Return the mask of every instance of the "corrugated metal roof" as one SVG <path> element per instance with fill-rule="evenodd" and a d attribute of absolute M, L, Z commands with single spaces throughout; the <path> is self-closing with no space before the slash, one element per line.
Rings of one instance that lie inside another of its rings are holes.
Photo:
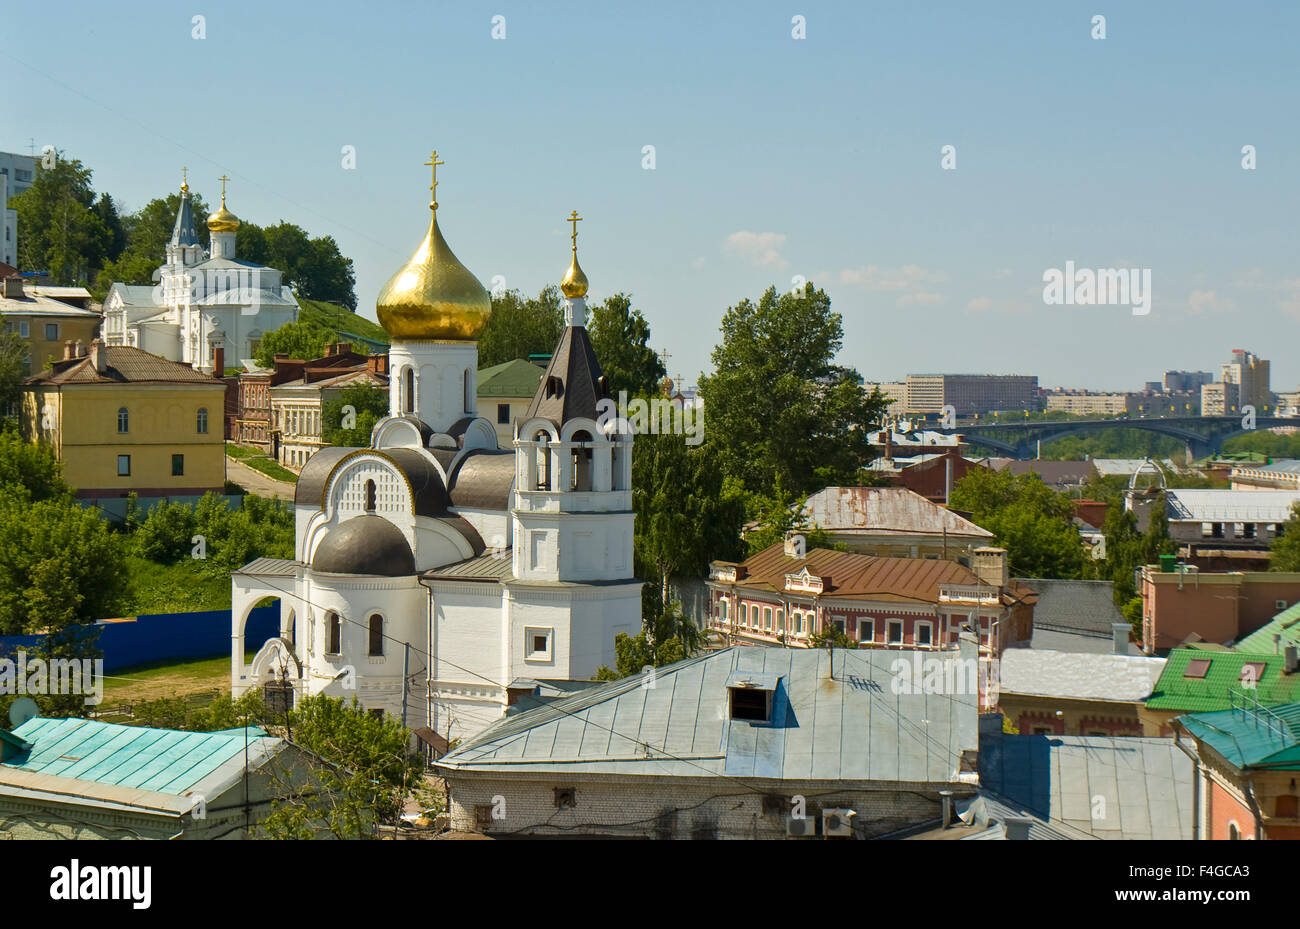
<path fill-rule="evenodd" d="M 1171 739 L 1006 735 L 998 731 L 981 734 L 979 762 L 981 785 L 1011 807 L 1018 807 L 1051 824 L 1106 839 L 1191 839 L 1193 824 L 1193 763 Z"/>
<path fill-rule="evenodd" d="M 1277 614 L 1269 623 L 1237 642 L 1234 647 L 1237 651 L 1245 653 L 1273 654 L 1276 647 L 1273 638 L 1275 634 L 1281 636 L 1281 646 L 1292 645 L 1300 645 L 1300 602 Z"/>
<path fill-rule="evenodd" d="M 172 795 L 183 795 L 226 762 L 237 756 L 242 760 L 246 745 L 243 729 L 208 733 L 187 732 L 112 724 L 86 719 L 52 719 L 35 717 L 13 731 L 33 745 L 30 751 L 3 764 L 0 768 L 17 770 Z M 248 735 L 249 741 L 279 743 L 262 730 L 251 726 Z"/>
<path fill-rule="evenodd" d="M 1170 489 L 1165 493 L 1168 519 L 1210 522 L 1284 522 L 1289 519 L 1292 504 L 1300 500 L 1300 491 L 1275 490 Z"/>
<path fill-rule="evenodd" d="M 611 774 L 667 776 L 946 783 L 956 782 L 962 751 L 977 748 L 976 694 L 893 693 L 896 662 L 912 663 L 914 653 L 879 650 L 834 650 L 835 679 L 829 679 L 829 654 L 824 650 L 735 646 L 656 669 L 653 686 L 645 686 L 640 675 L 592 688 L 576 696 L 503 719 L 440 762 L 450 770 Z M 730 719 L 727 682 L 735 672 L 782 677 L 772 696 L 772 723 Z M 915 653 L 923 659 L 958 660 L 958 653 Z"/>
<path fill-rule="evenodd" d="M 906 488 L 900 487 L 828 487 L 807 498 L 804 514 L 811 524 L 831 532 L 852 532 L 864 534 L 905 534 L 948 535 L 956 538 L 993 539 L 993 534 L 955 513 Z"/>
<path fill-rule="evenodd" d="M 500 552 L 492 552 L 429 571 L 424 576 L 428 578 L 499 580 L 511 578 L 513 574 L 511 550 Z"/>
<path fill-rule="evenodd" d="M 273 576 L 294 576 L 303 564 L 290 559 L 258 558 L 239 569 L 233 573 L 248 575 Z"/>
<path fill-rule="evenodd" d="M 1165 658 L 1123 655 L 1076 653 L 1010 647 L 1001 656 L 999 668 L 999 685 L 1001 693 L 1100 701 L 1137 703 L 1150 696 L 1165 664 Z"/>

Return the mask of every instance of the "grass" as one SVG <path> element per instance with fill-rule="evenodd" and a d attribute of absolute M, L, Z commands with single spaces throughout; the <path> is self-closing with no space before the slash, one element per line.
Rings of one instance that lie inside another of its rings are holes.
<path fill-rule="evenodd" d="M 264 474 L 272 479 L 286 483 L 295 484 L 298 479 L 298 475 L 282 466 L 259 449 L 226 442 L 225 449 L 226 456 Z"/>
<path fill-rule="evenodd" d="M 128 555 L 127 571 L 133 582 L 124 615 L 229 609 L 231 605 L 231 587 L 229 578 L 213 577 L 204 573 L 200 564 L 192 559 L 186 559 L 174 565 L 162 565 L 136 555 Z"/>
<path fill-rule="evenodd" d="M 307 322 L 327 328 L 349 333 L 386 344 L 390 342 L 388 334 L 376 323 L 356 314 L 340 306 L 320 301 L 298 298 L 301 310 L 298 317 L 298 322 Z"/>
<path fill-rule="evenodd" d="M 226 654 L 218 657 L 178 661 L 163 661 L 118 670 L 105 675 L 103 706 L 107 707 L 218 690 L 225 694 L 231 691 L 231 677 L 230 656 Z M 251 661 L 256 652 L 248 651 L 245 656 L 245 662 Z"/>

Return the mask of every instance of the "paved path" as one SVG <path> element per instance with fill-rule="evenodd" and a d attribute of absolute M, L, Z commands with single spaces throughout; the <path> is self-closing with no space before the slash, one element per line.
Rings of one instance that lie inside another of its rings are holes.
<path fill-rule="evenodd" d="M 265 497 L 273 497 L 292 502 L 296 488 L 294 484 L 278 481 L 232 458 L 227 457 L 227 479 L 241 486 L 251 493 Z"/>

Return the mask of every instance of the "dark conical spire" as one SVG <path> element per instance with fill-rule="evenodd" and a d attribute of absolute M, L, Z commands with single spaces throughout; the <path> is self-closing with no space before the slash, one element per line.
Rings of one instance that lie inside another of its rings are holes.
<path fill-rule="evenodd" d="M 190 246 L 199 244 L 199 239 L 190 200 L 188 184 L 184 183 L 181 190 L 181 201 L 170 244 L 180 246 Z"/>

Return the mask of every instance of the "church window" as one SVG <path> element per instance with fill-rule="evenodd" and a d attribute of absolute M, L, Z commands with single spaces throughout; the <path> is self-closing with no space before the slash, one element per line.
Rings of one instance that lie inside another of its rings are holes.
<path fill-rule="evenodd" d="M 551 490 L 551 459 L 548 446 L 550 434 L 543 430 L 539 430 L 532 440 L 537 446 L 537 483 L 536 490 Z"/>
<path fill-rule="evenodd" d="M 334 612 L 329 612 L 326 617 L 327 643 L 327 654 L 341 654 L 341 619 L 338 614 Z"/>
<path fill-rule="evenodd" d="M 403 376 L 402 399 L 402 413 L 412 413 L 414 410 L 414 374 L 412 368 L 408 367 L 404 371 Z"/>
<path fill-rule="evenodd" d="M 129 432 L 129 414 L 127 408 L 122 407 L 117 410 L 117 430 L 119 434 Z"/>
<path fill-rule="evenodd" d="M 525 653 L 527 661 L 551 661 L 551 630 L 547 628 L 528 627 L 524 630 L 525 638 Z"/>
<path fill-rule="evenodd" d="M 372 614 L 369 618 L 368 632 L 369 636 L 369 657 L 380 657 L 384 655 L 383 642 L 384 638 L 383 627 L 383 617 L 378 614 Z"/>
<path fill-rule="evenodd" d="M 197 412 L 197 432 L 200 434 L 208 434 L 208 412 L 207 408 L 200 408 Z"/>
<path fill-rule="evenodd" d="M 572 441 L 574 446 L 572 450 L 571 485 L 570 489 L 577 492 L 589 492 L 592 488 L 592 449 L 584 446 L 591 442 L 591 435 L 587 432 L 581 430 L 573 434 Z"/>
<path fill-rule="evenodd" d="M 364 508 L 366 512 L 374 512 L 376 508 L 376 485 L 374 480 L 367 480 L 365 486 L 365 501 Z"/>
<path fill-rule="evenodd" d="M 497 404 L 497 423 L 504 425 L 509 424 L 510 420 L 510 404 Z"/>
<path fill-rule="evenodd" d="M 475 406 L 473 392 L 473 372 L 471 368 L 466 368 L 463 375 L 464 385 L 464 411 L 471 415 L 475 413 Z"/>

